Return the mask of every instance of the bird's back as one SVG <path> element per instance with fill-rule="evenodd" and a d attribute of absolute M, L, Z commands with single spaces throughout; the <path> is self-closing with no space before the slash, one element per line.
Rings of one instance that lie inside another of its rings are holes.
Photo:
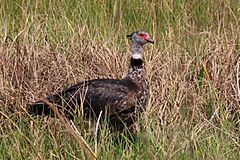
<path fill-rule="evenodd" d="M 126 122 L 128 117 L 131 122 L 132 116 L 134 115 L 129 115 L 128 116 L 129 112 L 134 112 L 137 104 L 138 96 L 137 94 L 140 89 L 131 79 L 118 80 L 114 79 L 94 79 L 96 80 L 85 81 L 72 86 L 56 94 L 51 95 L 46 98 L 51 102 L 56 105 L 59 109 L 61 108 L 65 110 L 64 112 L 68 118 L 73 118 L 74 113 L 78 110 L 82 110 L 85 117 L 93 117 L 98 118 L 100 112 L 107 115 L 112 119 L 116 119 L 112 121 L 117 121 L 118 117 L 125 116 Z M 53 114 L 49 107 L 41 101 L 38 101 L 32 104 L 29 110 L 32 114 L 44 114 L 46 115 Z"/>

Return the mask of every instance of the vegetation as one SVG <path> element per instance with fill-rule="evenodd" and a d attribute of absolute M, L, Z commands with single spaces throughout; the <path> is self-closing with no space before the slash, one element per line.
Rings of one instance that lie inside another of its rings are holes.
<path fill-rule="evenodd" d="M 74 123 L 83 138 L 99 159 L 238 159 L 240 155 L 240 141 L 239 137 L 240 115 L 239 101 L 240 97 L 240 75 L 239 67 L 240 41 L 239 37 L 240 5 L 239 0 L 208 0 L 204 1 L 194 0 L 166 0 L 162 1 L 136 0 L 117 1 L 103 0 L 96 1 L 92 0 L 46 0 L 42 1 L 20 0 L 2 0 L 0 7 L 0 22 L 1 26 L 0 41 L 0 159 L 88 159 L 82 148 L 66 129 L 59 119 L 53 118 L 30 117 L 25 111 L 28 104 L 48 94 L 83 80 L 106 77 L 121 78 L 126 74 L 129 63 L 129 47 L 126 35 L 133 31 L 142 29 L 150 32 L 156 42 L 154 46 L 146 46 L 144 55 L 150 88 L 150 97 L 145 114 L 140 117 L 137 125 L 136 138 L 132 141 L 123 135 L 117 136 L 109 133 L 107 123 L 103 123 L 96 134 L 93 122 L 84 122 L 79 115 Z"/>

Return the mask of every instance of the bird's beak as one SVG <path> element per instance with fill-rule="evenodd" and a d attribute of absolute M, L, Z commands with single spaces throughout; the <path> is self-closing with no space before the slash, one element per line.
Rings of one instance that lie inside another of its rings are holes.
<path fill-rule="evenodd" d="M 147 42 L 154 44 L 154 41 L 150 38 L 146 39 Z"/>

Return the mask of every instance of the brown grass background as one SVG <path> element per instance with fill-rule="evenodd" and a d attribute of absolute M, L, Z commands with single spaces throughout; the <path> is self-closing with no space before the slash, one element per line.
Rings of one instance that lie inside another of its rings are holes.
<path fill-rule="evenodd" d="M 211 117 L 215 112 L 218 119 L 223 114 L 231 118 L 234 112 L 239 112 L 239 90 L 238 75 L 239 69 L 238 56 L 236 48 L 236 36 L 230 39 L 225 35 L 217 35 L 211 32 L 193 33 L 191 38 L 200 39 L 201 44 L 189 44 L 190 48 L 181 45 L 174 36 L 170 27 L 166 34 L 162 36 L 155 46 L 145 46 L 144 53 L 145 65 L 147 70 L 150 89 L 150 100 L 147 109 L 147 115 L 156 114 L 161 119 L 174 119 L 183 118 L 179 112 L 185 112 L 190 119 L 198 121 L 204 118 Z M 94 40 L 86 40 L 80 36 L 78 42 L 74 43 L 69 40 L 67 49 L 60 46 L 53 47 L 47 41 L 41 46 L 34 44 L 28 44 L 24 43 L 20 36 L 13 43 L 8 37 L 0 48 L 1 58 L 0 69 L 1 67 L 0 82 L 1 93 L 0 102 L 1 110 L 8 110 L 13 114 L 19 114 L 26 105 L 36 100 L 40 97 L 51 94 L 80 81 L 97 78 L 122 78 L 127 72 L 129 64 L 129 46 L 126 39 L 125 42 L 124 48 L 118 48 L 116 43 L 108 45 L 106 41 L 97 42 Z"/>

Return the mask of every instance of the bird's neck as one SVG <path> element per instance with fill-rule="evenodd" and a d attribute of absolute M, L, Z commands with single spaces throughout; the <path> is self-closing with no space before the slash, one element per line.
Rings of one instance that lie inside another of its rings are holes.
<path fill-rule="evenodd" d="M 143 66 L 143 60 L 141 58 L 137 59 L 136 59 L 132 57 L 131 58 L 130 63 L 130 67 L 133 68 L 142 68 Z"/>
<path fill-rule="evenodd" d="M 132 51 L 131 55 L 130 66 L 128 72 L 124 79 L 133 82 L 137 87 L 140 92 L 140 95 L 137 96 L 144 97 L 145 97 L 145 94 L 147 94 L 147 84 L 146 73 L 143 60 L 142 59 L 142 46 L 132 46 L 131 51 Z M 142 101 L 141 97 L 139 100 L 140 101 Z M 140 103 L 144 103 L 144 101 Z"/>
<path fill-rule="evenodd" d="M 143 75 L 145 74 L 145 70 L 143 66 L 142 54 L 143 46 L 136 44 L 132 44 L 131 49 L 131 54 L 130 67 L 128 71 L 128 75 L 125 77 L 128 77 L 132 79 L 136 79 L 136 78 L 140 76 L 138 75 Z"/>
<path fill-rule="evenodd" d="M 142 59 L 142 54 L 143 46 L 136 43 L 133 43 L 131 46 L 131 59 L 138 59 L 136 60 L 141 59 Z"/>
<path fill-rule="evenodd" d="M 138 44 L 139 43 L 132 43 L 131 48 L 131 57 L 130 66 L 131 64 L 130 68 L 136 69 L 138 68 L 142 68 L 143 64 L 142 56 L 143 46 Z"/>

